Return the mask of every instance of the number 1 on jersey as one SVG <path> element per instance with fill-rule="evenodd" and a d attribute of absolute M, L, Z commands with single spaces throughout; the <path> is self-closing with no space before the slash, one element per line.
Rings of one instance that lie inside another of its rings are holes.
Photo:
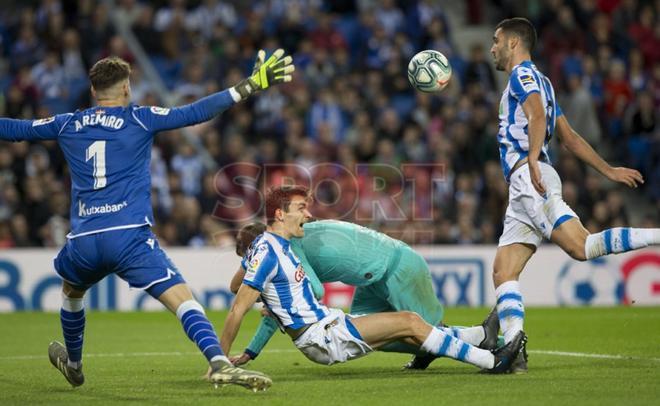
<path fill-rule="evenodd" d="M 94 184 L 94 189 L 100 189 L 106 187 L 107 183 L 106 174 L 106 164 L 105 155 L 106 141 L 95 141 L 86 149 L 86 162 L 93 158 L 93 164 L 94 170 L 93 174 L 95 179 Z"/>

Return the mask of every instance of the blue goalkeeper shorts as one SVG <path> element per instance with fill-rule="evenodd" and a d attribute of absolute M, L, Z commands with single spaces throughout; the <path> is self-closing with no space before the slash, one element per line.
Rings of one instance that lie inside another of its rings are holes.
<path fill-rule="evenodd" d="M 177 284 L 185 282 L 175 266 L 160 247 L 156 237 L 148 225 L 136 228 L 108 231 L 69 239 L 54 260 L 55 269 L 59 276 L 78 290 L 86 290 L 108 275 L 113 273 L 129 283 L 131 288 L 146 290 L 152 297 L 157 298 L 167 289 Z"/>

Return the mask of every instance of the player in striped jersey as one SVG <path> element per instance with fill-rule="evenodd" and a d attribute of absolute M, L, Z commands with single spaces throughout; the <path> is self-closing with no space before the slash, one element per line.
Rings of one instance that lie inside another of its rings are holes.
<path fill-rule="evenodd" d="M 433 282 L 428 265 L 423 257 L 406 244 L 387 235 L 353 223 L 335 220 L 318 220 L 304 223 L 304 237 L 291 239 L 291 246 L 294 253 L 300 260 L 311 285 L 315 297 L 321 301 L 324 294 L 323 283 L 337 281 L 356 287 L 349 312 L 356 314 L 368 314 L 392 311 L 411 311 L 420 315 L 425 321 L 466 342 L 484 349 L 495 349 L 498 344 L 499 323 L 496 312 L 492 311 L 481 325 L 470 327 L 450 327 L 443 324 L 443 307 L 433 289 Z M 241 355 L 229 358 L 235 365 L 240 366 L 256 358 L 278 328 L 276 322 L 272 317 L 264 316 L 253 338 Z M 425 369 L 436 357 L 412 346 L 397 341 L 379 348 L 380 351 L 407 353 L 416 355 L 404 368 L 409 369 Z M 237 236 L 236 253 L 242 257 L 254 240 L 267 229 L 264 223 L 253 223 L 242 227 Z M 231 281 L 231 291 L 237 293 L 245 274 L 245 267 L 241 266 Z"/>
<path fill-rule="evenodd" d="M 493 351 L 477 348 L 425 322 L 417 313 L 404 311 L 398 312 L 376 313 L 354 318 L 337 309 L 327 308 L 314 297 L 312 288 L 299 259 L 292 251 L 290 238 L 304 236 L 304 225 L 311 217 L 308 208 L 308 190 L 302 187 L 281 187 L 271 189 L 266 197 L 267 230 L 254 241 L 243 260 L 246 273 L 225 322 L 221 343 L 223 350 L 228 353 L 239 329 L 243 317 L 260 297 L 280 326 L 293 339 L 295 346 L 312 361 L 328 365 L 360 357 L 393 341 L 402 341 L 437 356 L 445 356 L 469 363 L 494 373 L 506 372 L 527 338 L 522 331 L 508 344 Z"/>
<path fill-rule="evenodd" d="M 495 284 L 498 314 L 506 343 L 523 329 L 524 309 L 518 279 L 526 264 L 545 237 L 559 246 L 573 258 L 582 261 L 613 253 L 620 253 L 660 243 L 660 229 L 614 228 L 593 234 L 586 230 L 575 213 L 562 199 L 561 182 L 549 159 L 548 144 L 553 135 L 557 134 L 564 147 L 610 180 L 634 187 L 644 182 L 641 174 L 637 170 L 621 167 L 613 167 L 603 160 L 569 124 L 556 101 L 552 85 L 530 60 L 536 41 L 536 33 L 532 24 L 524 18 L 503 19 L 496 27 L 491 50 L 496 68 L 509 74 L 509 80 L 500 102 L 498 137 L 502 169 L 509 186 L 509 202 L 494 264 L 493 280 Z M 513 365 L 512 372 L 527 372 L 527 361 L 521 357 Z"/>

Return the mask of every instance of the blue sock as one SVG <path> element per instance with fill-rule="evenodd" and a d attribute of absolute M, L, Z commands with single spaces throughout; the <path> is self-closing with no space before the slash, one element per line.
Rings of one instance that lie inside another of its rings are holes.
<path fill-rule="evenodd" d="M 181 322 L 185 332 L 189 339 L 194 342 L 209 362 L 220 359 L 227 360 L 221 348 L 218 338 L 201 305 L 194 300 L 188 300 L 180 305 L 175 313 Z"/>
<path fill-rule="evenodd" d="M 82 298 L 78 299 L 69 298 L 63 295 L 63 304 L 60 313 L 60 317 L 65 344 L 68 355 L 68 365 L 77 369 L 81 364 L 82 356 L 83 339 L 85 324 L 85 312 Z"/>

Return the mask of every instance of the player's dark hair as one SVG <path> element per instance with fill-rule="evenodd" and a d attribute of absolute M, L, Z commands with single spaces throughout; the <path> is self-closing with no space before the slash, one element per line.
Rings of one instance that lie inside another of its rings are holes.
<path fill-rule="evenodd" d="M 515 18 L 503 19 L 496 27 L 496 31 L 499 27 L 504 33 L 511 34 L 518 36 L 522 41 L 526 48 L 531 52 L 534 50 L 537 42 L 537 33 L 532 23 L 525 18 L 519 17 L 513 17 Z"/>
<path fill-rule="evenodd" d="M 241 257 L 243 257 L 255 238 L 266 231 L 266 225 L 260 222 L 256 222 L 247 225 L 241 228 L 238 233 L 236 239 L 236 254 Z"/>
<path fill-rule="evenodd" d="M 301 196 L 305 198 L 309 198 L 309 189 L 303 186 L 296 185 L 292 186 L 283 186 L 271 187 L 266 194 L 265 203 L 265 209 L 266 223 L 271 226 L 275 220 L 275 211 L 278 209 L 288 212 L 291 201 L 294 196 Z"/>
<path fill-rule="evenodd" d="M 118 57 L 107 57 L 96 62 L 90 70 L 89 75 L 90 82 L 96 91 L 103 91 L 124 80 L 128 79 L 130 72 L 130 65 L 122 59 Z"/>

